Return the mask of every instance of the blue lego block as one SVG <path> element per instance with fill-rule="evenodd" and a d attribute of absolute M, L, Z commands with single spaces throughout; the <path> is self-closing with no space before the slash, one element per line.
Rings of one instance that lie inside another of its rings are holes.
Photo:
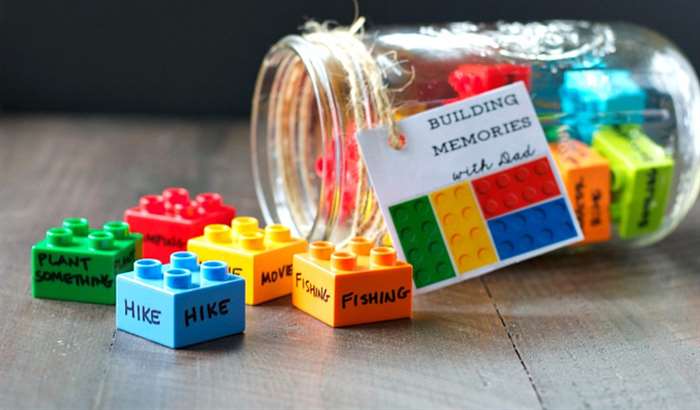
<path fill-rule="evenodd" d="M 590 145 L 594 133 L 598 125 L 604 124 L 629 123 L 639 123 L 644 122 L 642 112 L 646 105 L 646 93 L 632 78 L 628 71 L 617 69 L 591 69 L 589 70 L 572 70 L 564 72 L 564 80 L 560 90 L 561 106 L 562 111 L 574 117 L 565 121 L 574 128 L 574 136 Z M 619 113 L 619 116 L 598 116 L 606 113 Z"/>
<path fill-rule="evenodd" d="M 197 256 L 190 252 L 176 252 L 171 255 L 170 264 L 164 265 L 156 259 L 139 259 L 134 264 L 134 271 L 122 274 L 117 277 L 116 292 L 116 324 L 117 328 L 172 348 L 178 348 L 225 336 L 243 332 L 245 325 L 245 284 L 243 278 L 228 273 L 227 264 L 219 261 L 208 261 L 197 265 Z"/>
<path fill-rule="evenodd" d="M 503 260 L 575 237 L 577 233 L 563 198 L 551 201 L 500 217 L 488 221 L 488 225 L 500 259 Z"/>

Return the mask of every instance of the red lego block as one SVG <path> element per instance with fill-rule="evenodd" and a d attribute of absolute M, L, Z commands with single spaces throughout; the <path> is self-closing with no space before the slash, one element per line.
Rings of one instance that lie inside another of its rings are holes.
<path fill-rule="evenodd" d="M 204 227 L 211 224 L 230 224 L 236 213 L 235 207 L 223 203 L 222 197 L 217 193 L 201 193 L 191 200 L 189 193 L 185 188 L 166 188 L 161 195 L 147 195 L 140 198 L 139 205 L 126 210 L 124 214 L 124 219 L 131 227 L 131 231 L 143 234 L 143 257 L 157 259 L 164 263 L 168 262 L 171 253 L 186 250 L 188 239 L 203 235 Z"/>
<path fill-rule="evenodd" d="M 530 89 L 531 83 L 531 69 L 529 66 L 509 64 L 464 64 L 457 67 L 448 77 L 448 82 L 452 88 L 458 95 L 458 99 L 461 99 L 476 95 L 503 86 L 519 81 L 523 81 L 528 89 Z"/>
<path fill-rule="evenodd" d="M 315 164 L 315 174 L 323 180 L 325 194 L 323 212 L 327 216 L 337 208 L 335 204 L 339 199 L 339 223 L 343 223 L 352 217 L 356 205 L 356 201 L 360 179 L 360 168 L 361 163 L 358 143 L 355 137 L 355 129 L 354 124 L 348 124 L 342 145 L 342 165 L 340 179 L 336 175 L 336 144 L 335 139 L 327 142 L 324 154 L 317 157 Z M 340 198 L 336 198 L 338 184 L 341 192 Z"/>
<path fill-rule="evenodd" d="M 548 161 L 547 156 L 539 159 L 492 174 L 472 181 L 473 187 L 482 210 L 486 218 L 492 218 L 523 207 L 560 195 L 558 185 Z"/>

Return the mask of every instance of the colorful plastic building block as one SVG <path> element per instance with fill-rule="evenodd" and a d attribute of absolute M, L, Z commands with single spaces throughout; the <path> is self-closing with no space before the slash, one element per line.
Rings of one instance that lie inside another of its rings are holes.
<path fill-rule="evenodd" d="M 257 219 L 250 217 L 238 217 L 233 220 L 231 227 L 221 224 L 210 225 L 205 228 L 203 236 L 190 239 L 187 246 L 188 250 L 196 253 L 201 261 L 212 260 L 223 260 L 230 266 L 231 272 L 244 278 L 246 285 L 246 303 L 253 305 L 265 302 L 291 293 L 293 280 L 292 269 L 293 254 L 307 251 L 307 243 L 304 239 L 292 237 L 289 228 L 276 224 L 267 226 L 264 231 L 259 229 Z"/>
<path fill-rule="evenodd" d="M 653 232 L 661 226 L 670 192 L 674 166 L 674 161 L 663 149 L 644 134 L 639 126 L 625 126 L 619 127 L 603 126 L 594 135 L 592 148 L 609 161 L 613 176 L 612 183 L 611 214 L 621 238 L 629 238 Z"/>
<path fill-rule="evenodd" d="M 554 200 L 489 220 L 488 225 L 500 258 L 505 259 L 513 257 L 575 237 L 577 233 L 563 197 Z"/>
<path fill-rule="evenodd" d="M 624 117 L 626 122 L 640 123 L 644 120 L 641 111 L 645 109 L 646 95 L 644 91 L 632 78 L 628 71 L 617 69 L 592 69 L 588 70 L 571 70 L 565 72 L 562 86 L 560 90 L 561 108 L 564 113 L 570 114 L 573 118 L 565 121 L 574 127 L 577 132 L 573 133 L 576 137 L 589 144 L 598 124 L 613 124 L 620 120 L 611 115 L 603 115 L 616 113 Z"/>
<path fill-rule="evenodd" d="M 292 294 L 292 302 L 294 306 L 333 327 L 345 326 L 411 317 L 412 297 L 412 265 L 397 260 L 395 249 L 387 247 L 374 247 L 364 238 L 358 237 L 351 240 L 348 250 L 334 251 L 334 246 L 330 242 L 318 241 L 310 244 L 308 253 L 296 254 L 294 258 L 294 284 Z"/>
<path fill-rule="evenodd" d="M 607 160 L 588 146 L 579 141 L 570 139 L 550 144 L 551 153 L 556 162 L 578 221 L 584 235 L 584 240 L 580 243 L 591 243 L 609 240 L 611 236 L 610 199 L 610 168 Z"/>
<path fill-rule="evenodd" d="M 498 259 L 483 218 L 481 216 L 479 208 L 471 188 L 467 181 L 430 193 L 431 202 L 451 254 L 459 273 L 470 271 L 485 265 L 495 263 Z"/>
<path fill-rule="evenodd" d="M 456 276 L 449 254 L 444 242 L 428 196 L 424 196 L 391 206 L 389 208 L 401 246 L 409 263 L 413 265 L 415 287 L 420 288 Z"/>
<path fill-rule="evenodd" d="M 326 217 L 333 215 L 341 224 L 351 218 L 356 207 L 356 203 L 361 174 L 360 169 L 361 164 L 359 147 L 355 135 L 355 129 L 354 124 L 349 124 L 346 129 L 345 136 L 342 142 L 342 154 L 337 153 L 335 140 L 331 140 L 325 143 L 325 153 L 317 157 L 315 164 L 315 174 L 323 180 L 323 193 L 324 197 L 322 211 Z M 341 157 L 340 168 L 336 169 L 337 164 L 336 157 Z M 338 188 L 341 194 L 338 195 Z"/>
<path fill-rule="evenodd" d="M 551 169 L 547 158 L 543 157 L 499 172 L 476 179 L 472 181 L 478 201 L 486 218 L 492 218 L 528 205 L 554 197 L 560 194 L 556 180 Z"/>
<path fill-rule="evenodd" d="M 457 99 L 462 99 L 486 92 L 518 81 L 523 81 L 528 89 L 531 87 L 531 68 L 528 66 L 508 64 L 464 64 L 457 67 L 448 77 L 448 82 L 452 88 L 458 95 Z"/>
<path fill-rule="evenodd" d="M 176 252 L 171 255 L 171 264 L 163 266 L 157 259 L 140 259 L 134 263 L 134 271 L 122 274 L 117 279 L 116 328 L 172 348 L 178 348 L 226 336 L 243 332 L 245 327 L 244 280 L 237 276 L 229 274 L 227 265 L 220 261 L 208 261 L 198 265 L 196 255 L 190 252 Z"/>
<path fill-rule="evenodd" d="M 130 233 L 128 224 L 120 221 L 112 221 L 105 223 L 102 230 L 90 229 L 88 220 L 83 218 L 68 218 L 63 221 L 63 226 L 51 228 L 46 232 L 46 238 L 32 247 L 32 293 L 34 297 L 106 304 L 115 304 L 115 290 L 114 283 L 116 275 L 130 270 L 135 259 L 141 257 L 142 238 L 140 234 Z"/>
<path fill-rule="evenodd" d="M 149 258 L 154 258 L 166 263 L 170 254 L 177 251 L 185 250 L 187 242 L 190 238 L 202 235 L 205 225 L 222 223 L 227 224 L 235 217 L 235 208 L 229 205 L 224 204 L 221 196 L 216 193 L 205 193 L 197 195 L 194 201 L 191 201 L 188 191 L 183 188 L 168 188 L 163 191 L 162 195 L 147 195 L 140 198 L 139 205 L 125 211 L 124 220 L 130 224 L 132 231 L 142 233 L 144 237 L 143 256 Z"/>

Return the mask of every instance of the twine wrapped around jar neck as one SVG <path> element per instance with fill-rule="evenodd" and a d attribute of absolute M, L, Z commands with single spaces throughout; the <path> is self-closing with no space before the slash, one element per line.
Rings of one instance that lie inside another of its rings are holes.
<path fill-rule="evenodd" d="M 327 51 L 327 67 L 333 64 L 339 68 L 336 74 L 341 73 L 345 78 L 341 99 L 336 94 L 336 101 L 344 112 L 353 123 L 351 131 L 355 132 L 379 126 L 385 126 L 388 131 L 387 144 L 399 150 L 403 144 L 403 139 L 397 130 L 393 116 L 393 109 L 389 95 L 389 91 L 383 81 L 383 74 L 369 48 L 363 40 L 365 19 L 359 16 L 351 26 L 329 28 L 330 24 L 312 21 L 305 23 L 303 38 L 311 43 Z M 358 183 L 352 217 L 350 237 L 358 235 L 366 235 L 376 242 L 386 232 L 380 210 L 366 174 L 366 170 L 361 162 L 357 164 Z M 345 130 L 350 128 L 345 124 Z"/>
<path fill-rule="evenodd" d="M 321 23 L 314 21 L 307 22 L 304 26 L 304 38 L 313 43 L 326 48 L 329 54 L 342 68 L 347 80 L 348 94 L 347 104 L 344 108 L 353 118 L 356 131 L 371 128 L 380 125 L 386 126 L 388 131 L 388 142 L 393 148 L 400 149 L 405 141 L 401 137 L 395 124 L 392 106 L 387 88 L 384 83 L 382 71 L 377 64 L 375 58 L 361 38 L 364 33 L 365 17 L 358 17 L 351 26 L 347 27 L 342 26 L 330 28 L 328 22 Z"/>

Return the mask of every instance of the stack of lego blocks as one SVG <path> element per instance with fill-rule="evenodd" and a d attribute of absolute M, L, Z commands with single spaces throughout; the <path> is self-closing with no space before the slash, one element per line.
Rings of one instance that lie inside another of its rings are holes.
<path fill-rule="evenodd" d="M 35 297 L 116 305 L 116 324 L 118 329 L 172 348 L 178 348 L 245 331 L 245 305 L 256 305 L 294 293 L 294 305 L 332 326 L 342 326 L 409 317 L 411 313 L 412 270 L 410 265 L 397 260 L 393 247 L 375 247 L 363 238 L 354 238 L 346 249 L 336 252 L 331 244 L 316 242 L 310 248 L 304 239 L 294 237 L 287 226 L 271 224 L 262 229 L 254 217 L 235 217 L 235 208 L 224 203 L 220 195 L 213 193 L 199 194 L 193 202 L 184 188 L 168 188 L 160 195 L 148 195 L 142 198 L 139 205 L 125 211 L 124 221 L 109 221 L 99 230 L 90 228 L 85 218 L 67 218 L 61 227 L 49 228 L 44 239 L 32 248 L 32 290 Z"/>

